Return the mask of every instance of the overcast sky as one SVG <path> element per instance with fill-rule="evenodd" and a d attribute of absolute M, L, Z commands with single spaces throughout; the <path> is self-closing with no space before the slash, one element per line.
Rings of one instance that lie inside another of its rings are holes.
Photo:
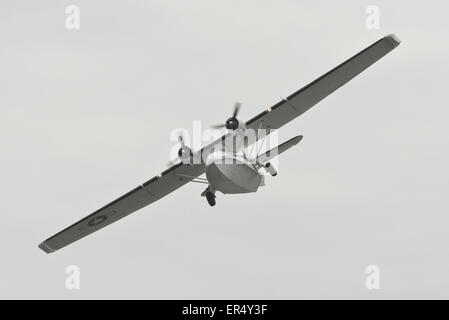
<path fill-rule="evenodd" d="M 442 1 L 415 3 L 408 1 L 176 1 L 28 1 L 1 1 L 0 6 L 0 116 L 1 169 L 0 298 L 52 298 L 69 299 L 92 298 L 236 298 L 362 298 L 449 298 L 448 205 L 449 175 L 449 141 L 447 91 L 449 45 L 447 39 L 449 5 Z M 134 214 L 49 256 L 37 248 L 38 243 L 164 170 L 173 144 L 168 138 L 174 128 L 192 129 L 192 120 L 200 120 L 203 127 L 226 121 L 235 100 L 244 103 L 239 117 L 245 121 L 311 81 L 375 41 L 393 32 L 402 40 L 401 45 L 375 65 L 278 132 L 281 141 L 302 133 L 304 140 L 279 158 L 279 174 L 253 195 L 217 195 L 217 205 L 211 209 L 200 195 L 205 185 L 190 184 Z M 73 3 L 80 8 L 80 30 L 67 30 L 65 7 Z M 369 264 L 380 267 L 380 290 L 367 290 L 365 269 Z M 80 290 L 66 290 L 66 266 L 77 265 L 80 270 Z M 380 30 L 366 28 L 367 5 L 377 5 L 380 10 Z"/>

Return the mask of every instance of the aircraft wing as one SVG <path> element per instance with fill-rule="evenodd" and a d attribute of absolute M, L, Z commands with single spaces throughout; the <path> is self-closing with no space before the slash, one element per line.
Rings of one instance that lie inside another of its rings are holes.
<path fill-rule="evenodd" d="M 400 44 L 400 40 L 394 35 L 390 35 L 381 39 L 312 82 L 266 110 L 253 118 L 246 122 L 246 127 L 253 129 L 278 129 L 287 123 L 305 112 L 317 103 L 359 74 L 391 51 Z"/>
<path fill-rule="evenodd" d="M 205 168 L 204 163 L 189 165 L 180 163 L 173 166 L 119 198 L 44 241 L 38 246 L 47 253 L 53 252 L 86 236 L 140 209 L 158 200 L 204 173 Z M 381 39 L 303 88 L 246 122 L 246 127 L 252 129 L 277 129 L 303 113 L 337 89 L 349 81 L 399 45 L 400 41 L 392 34 Z M 233 139 L 232 135 L 228 133 L 200 150 L 199 155 L 205 155 L 220 142 L 227 139 Z M 285 148 L 289 146 L 299 138 L 292 138 L 296 140 L 286 142 Z"/>
<path fill-rule="evenodd" d="M 185 165 L 187 164 L 178 163 L 117 199 L 49 238 L 41 243 L 38 247 L 47 253 L 51 253 L 76 241 L 128 215 L 160 199 L 179 188 L 190 181 L 204 173 L 205 168 L 203 164 Z"/>

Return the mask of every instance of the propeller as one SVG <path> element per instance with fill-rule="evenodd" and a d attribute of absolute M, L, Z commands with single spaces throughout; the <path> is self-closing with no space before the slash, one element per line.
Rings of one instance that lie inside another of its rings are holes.
<path fill-rule="evenodd" d="M 179 159 L 183 162 L 187 160 L 191 157 L 192 153 L 192 149 L 187 146 L 186 145 L 184 141 L 184 137 L 182 133 L 183 132 L 180 132 L 178 138 L 178 140 L 181 145 L 181 146 L 178 152 L 178 159 Z M 166 165 L 169 167 L 177 163 L 178 162 L 172 161 L 168 161 Z"/>
<path fill-rule="evenodd" d="M 239 126 L 239 121 L 237 120 L 237 116 L 239 112 L 241 107 L 241 103 L 240 102 L 236 102 L 234 105 L 234 108 L 232 117 L 228 118 L 225 123 L 226 124 L 220 124 L 211 126 L 211 128 L 219 129 L 221 128 L 225 128 L 231 130 L 236 130 Z"/>
<path fill-rule="evenodd" d="M 180 132 L 178 138 L 178 140 L 181 144 L 181 146 L 185 146 L 184 139 L 182 132 Z"/>
<path fill-rule="evenodd" d="M 236 118 L 238 114 L 241 107 L 241 103 L 239 102 L 235 102 L 234 107 L 233 118 Z"/>

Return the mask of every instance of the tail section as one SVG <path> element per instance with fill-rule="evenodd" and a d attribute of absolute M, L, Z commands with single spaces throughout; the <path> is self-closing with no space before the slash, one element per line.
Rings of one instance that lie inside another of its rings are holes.
<path fill-rule="evenodd" d="M 269 168 L 270 166 L 267 162 L 278 155 L 287 150 L 301 141 L 303 137 L 302 135 L 299 135 L 295 137 L 266 152 L 262 154 L 257 157 L 257 162 L 264 164 L 267 164 Z"/>

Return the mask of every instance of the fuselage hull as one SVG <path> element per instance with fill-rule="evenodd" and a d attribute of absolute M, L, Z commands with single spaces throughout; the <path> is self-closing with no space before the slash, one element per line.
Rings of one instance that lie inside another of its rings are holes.
<path fill-rule="evenodd" d="M 251 163 L 242 157 L 224 153 L 217 153 L 209 156 L 206 163 L 206 176 L 211 188 L 215 191 L 219 191 L 225 194 L 232 194 L 256 192 L 261 184 L 262 176 Z"/>

